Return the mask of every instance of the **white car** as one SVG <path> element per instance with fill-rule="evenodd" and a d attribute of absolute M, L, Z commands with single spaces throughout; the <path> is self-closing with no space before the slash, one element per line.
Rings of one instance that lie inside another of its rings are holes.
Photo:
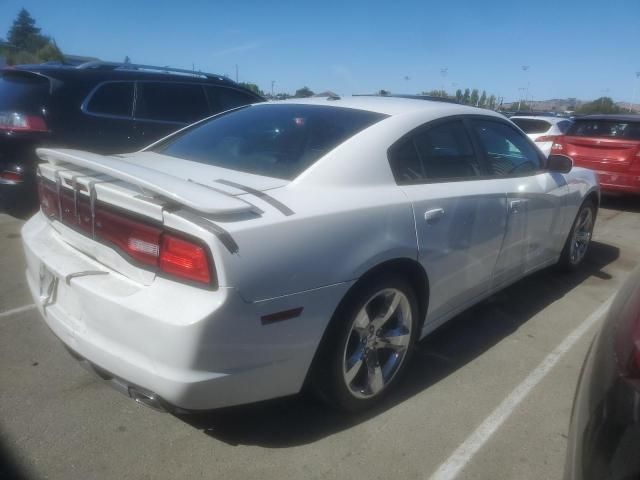
<path fill-rule="evenodd" d="M 569 157 L 544 158 L 525 135 L 503 116 L 486 110 L 433 101 L 372 97 L 332 97 L 258 104 L 229 111 L 185 128 L 137 153 L 107 156 L 72 150 L 39 149 L 41 210 L 24 225 L 22 234 L 27 260 L 27 283 L 46 322 L 77 359 L 136 400 L 151 407 L 175 411 L 204 410 L 294 394 L 307 384 L 336 406 L 348 410 L 361 410 L 380 400 L 400 376 L 417 341 L 460 312 L 529 273 L 559 263 L 571 269 L 582 262 L 588 247 L 600 196 L 593 172 L 572 167 Z"/>
<path fill-rule="evenodd" d="M 510 119 L 524 131 L 531 140 L 533 140 L 545 155 L 549 156 L 551 149 L 556 137 L 565 134 L 573 122 L 566 118 L 550 116 L 512 116 Z"/>

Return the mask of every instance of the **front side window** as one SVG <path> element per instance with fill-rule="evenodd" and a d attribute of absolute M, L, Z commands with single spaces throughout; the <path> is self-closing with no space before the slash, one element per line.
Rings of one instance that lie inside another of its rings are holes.
<path fill-rule="evenodd" d="M 430 127 L 415 134 L 394 149 L 392 155 L 392 167 L 397 183 L 401 184 L 422 183 L 437 181 L 472 179 L 481 175 L 481 166 L 476 156 L 465 128 L 461 121 L 455 121 Z"/>
<path fill-rule="evenodd" d="M 131 117 L 133 108 L 133 104 L 134 86 L 133 82 L 109 82 L 98 87 L 91 97 L 86 107 L 88 112 L 103 115 L 110 115 L 122 117 Z"/>
<path fill-rule="evenodd" d="M 192 123 L 205 117 L 210 114 L 208 104 L 202 86 L 197 84 L 184 84 L 165 82 L 139 82 L 136 100 L 136 118 L 151 120 L 181 123 Z"/>
<path fill-rule="evenodd" d="M 155 146 L 153 150 L 159 153 L 215 166 L 283 179 L 293 179 L 331 150 L 359 132 L 386 117 L 382 114 L 361 110 L 317 105 L 277 104 L 264 104 L 242 108 L 218 116 L 184 131 Z"/>
<path fill-rule="evenodd" d="M 538 171 L 541 167 L 538 153 L 525 136 L 510 126 L 497 121 L 473 120 L 473 126 L 490 167 L 492 174 L 497 176 L 524 175 Z"/>

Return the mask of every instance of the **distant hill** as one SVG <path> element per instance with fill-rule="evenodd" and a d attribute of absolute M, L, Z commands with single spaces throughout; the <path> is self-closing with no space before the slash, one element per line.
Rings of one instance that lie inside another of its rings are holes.
<path fill-rule="evenodd" d="M 560 112 L 573 111 L 588 101 L 581 100 L 574 98 L 566 98 L 564 99 L 553 99 L 530 102 L 533 110 L 538 111 Z M 508 110 L 516 110 L 519 102 L 503 103 L 503 109 Z M 626 110 L 629 110 L 629 102 L 616 102 L 616 105 Z M 632 106 L 632 110 L 636 113 L 640 113 L 640 104 L 636 103 Z"/>

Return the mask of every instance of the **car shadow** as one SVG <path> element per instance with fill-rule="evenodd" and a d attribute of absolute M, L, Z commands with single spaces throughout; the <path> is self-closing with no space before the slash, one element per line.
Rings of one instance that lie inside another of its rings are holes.
<path fill-rule="evenodd" d="M 593 241 L 584 264 L 579 270 L 571 273 L 560 273 L 551 268 L 540 271 L 522 280 L 457 316 L 419 343 L 403 377 L 380 405 L 372 410 L 358 414 L 346 414 L 332 410 L 307 393 L 250 405 L 221 409 L 208 412 L 177 416 L 181 420 L 202 431 L 207 435 L 232 445 L 256 445 L 268 448 L 282 448 L 310 443 L 365 421 L 401 403 L 455 372 L 512 333 L 536 314 L 589 278 L 596 277 L 606 281 L 612 277 L 602 270 L 619 257 L 619 249 L 613 246 Z"/>
<path fill-rule="evenodd" d="M 624 212 L 636 213 L 640 213 L 640 195 L 609 195 L 603 194 L 600 206 L 602 208 Z"/>

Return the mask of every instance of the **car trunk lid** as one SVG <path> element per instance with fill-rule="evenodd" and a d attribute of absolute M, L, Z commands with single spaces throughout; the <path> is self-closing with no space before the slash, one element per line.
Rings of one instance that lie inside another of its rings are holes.
<path fill-rule="evenodd" d="M 603 138 L 574 136 L 568 135 L 564 137 L 564 148 L 566 153 L 573 158 L 577 165 L 600 170 L 599 169 L 622 172 L 628 170 L 632 163 L 637 160 L 640 153 L 640 141 L 614 138 Z"/>

